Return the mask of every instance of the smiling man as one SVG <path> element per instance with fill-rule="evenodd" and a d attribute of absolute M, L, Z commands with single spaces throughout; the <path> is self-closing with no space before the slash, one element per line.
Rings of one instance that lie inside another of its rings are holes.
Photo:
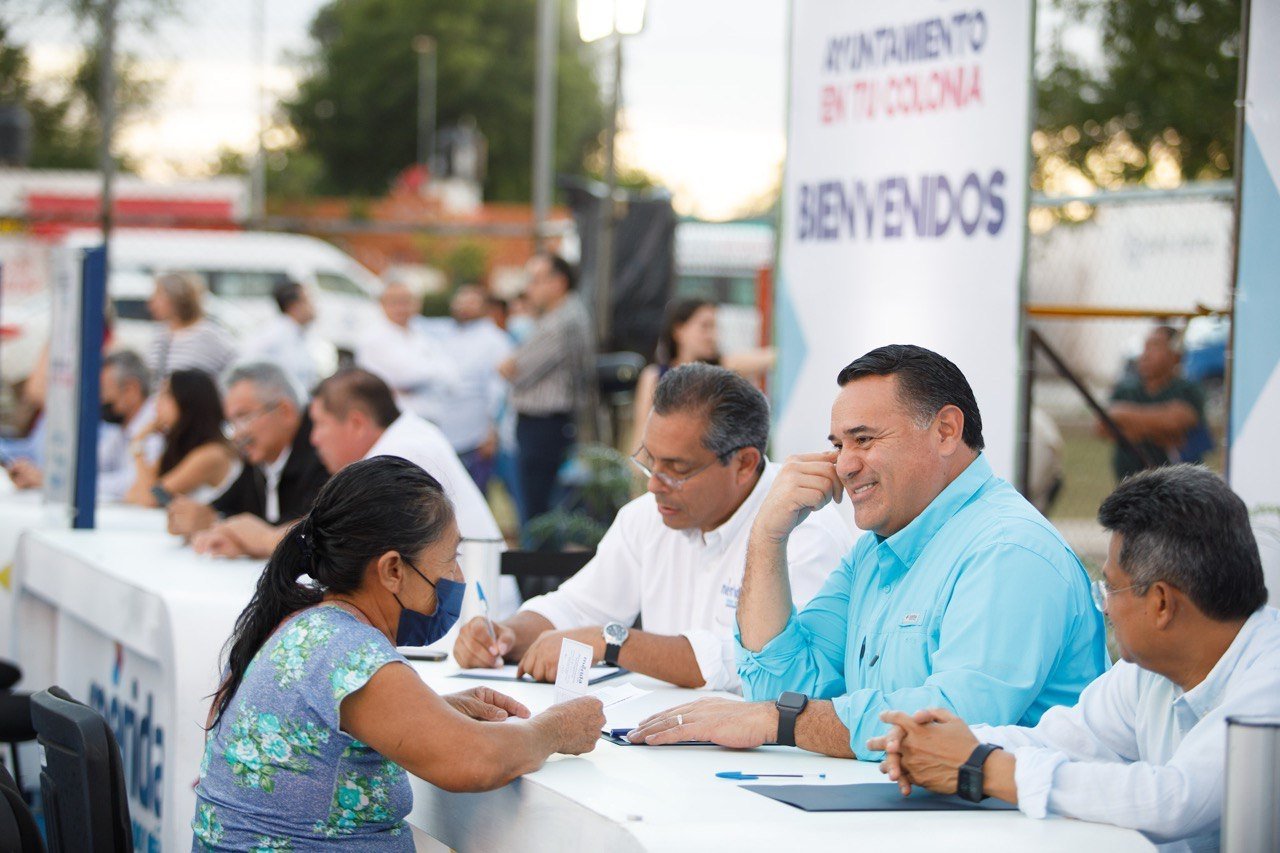
<path fill-rule="evenodd" d="M 739 614 L 738 668 L 749 703 L 710 698 L 654 715 L 632 734 L 633 740 L 655 744 L 704 739 L 739 748 L 779 742 L 835 756 L 877 758 L 866 743 L 887 728 L 878 715 L 889 709 L 948 708 L 975 722 L 1034 724 L 1050 706 L 1074 703 L 1083 688 L 1106 669 L 1103 624 L 1092 604 L 1085 569 L 1053 527 L 1007 483 L 994 475 L 984 455 L 980 413 L 968 381 L 950 360 L 918 346 L 897 345 L 878 348 L 849 364 L 837 377 L 841 388 L 832 409 L 830 438 L 835 450 L 794 457 L 779 473 L 751 529 Z M 844 494 L 850 498 L 858 527 L 867 531 L 813 600 L 798 613 L 788 582 L 789 544 L 798 525 Z"/>
<path fill-rule="evenodd" d="M 732 635 L 750 527 L 780 468 L 765 459 L 770 411 L 762 393 L 743 378 L 725 369 L 705 364 L 690 364 L 668 371 L 656 388 L 653 408 L 634 462 L 648 478 L 648 493 L 622 508 L 592 560 L 555 592 L 528 601 L 510 621 L 495 624 L 497 643 L 491 641 L 483 618 L 464 625 L 454 649 L 462 666 L 489 668 L 507 657 L 540 681 L 555 678 L 562 637 L 569 637 L 593 646 L 596 658 L 682 686 L 738 690 Z M 851 543 L 850 532 L 831 507 L 812 514 L 796 527 L 787 547 L 787 581 L 801 602 L 812 596 Z M 631 626 L 641 616 L 644 630 Z"/>

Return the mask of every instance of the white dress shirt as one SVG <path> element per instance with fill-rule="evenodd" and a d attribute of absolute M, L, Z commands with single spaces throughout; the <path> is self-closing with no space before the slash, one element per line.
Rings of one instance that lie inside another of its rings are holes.
<path fill-rule="evenodd" d="M 481 540 L 501 540 L 502 536 L 496 521 L 484 498 L 440 429 L 433 424 L 409 412 L 403 413 L 387 428 L 366 455 L 366 459 L 381 455 L 396 456 L 417 464 L 440 482 L 454 506 L 461 534 L 464 539 Z"/>
<path fill-rule="evenodd" d="M 751 493 L 725 523 L 711 531 L 669 529 L 662 521 L 651 492 L 623 506 L 601 542 L 593 559 L 552 593 L 534 598 L 521 607 L 543 615 L 559 630 L 617 622 L 630 626 L 640 615 L 645 632 L 684 636 L 692 647 L 707 689 L 741 691 L 735 657 L 736 610 L 745 567 L 747 540 L 758 510 L 781 466 L 770 462 Z M 812 514 L 789 536 L 787 554 L 791 588 L 796 607 L 803 607 L 852 548 L 852 535 L 831 504 L 820 511 Z"/>
<path fill-rule="evenodd" d="M 448 320 L 433 327 L 441 343 L 448 351 L 458 369 L 458 381 L 442 393 L 444 400 L 437 423 L 454 448 L 460 453 L 474 450 L 487 440 L 491 431 L 495 429 L 499 410 L 507 390 L 507 384 L 497 372 L 497 366 L 514 351 L 514 341 L 486 317 L 465 323 Z"/>
<path fill-rule="evenodd" d="M 355 354 L 356 364 L 380 377 L 391 387 L 401 407 L 435 423 L 441 419 L 446 396 L 458 382 L 458 371 L 450 354 L 421 325 L 410 322 L 407 328 L 392 323 L 383 316 L 378 318 L 358 344 Z"/>
<path fill-rule="evenodd" d="M 104 501 L 121 501 L 135 482 L 137 474 L 137 465 L 131 449 L 133 443 L 155 420 L 156 399 L 153 394 L 143 404 L 133 418 L 122 426 L 99 423 L 97 496 Z M 164 450 L 164 438 L 158 434 L 152 432 L 143 440 L 144 458 L 151 463 L 158 461 Z"/>
<path fill-rule="evenodd" d="M 264 519 L 271 524 L 278 524 L 280 519 L 279 486 L 284 468 L 291 454 L 291 446 L 286 446 L 275 461 L 259 466 L 265 477 L 265 502 Z"/>
<path fill-rule="evenodd" d="M 267 361 L 278 365 L 297 383 L 301 391 L 308 394 L 318 381 L 318 371 L 314 360 L 308 348 L 306 329 L 288 315 L 280 314 L 264 327 L 261 333 L 251 337 L 243 347 L 240 358 L 240 362 Z"/>
<path fill-rule="evenodd" d="M 1280 713 L 1280 611 L 1264 606 L 1252 615 L 1203 682 L 1186 692 L 1164 677 L 1122 661 L 1087 687 L 1074 707 L 1050 708 L 1035 728 L 974 726 L 972 731 L 982 741 L 1000 745 L 1014 754 L 1019 809 L 1029 817 L 1042 818 L 1050 814 L 1137 829 L 1168 851 L 1218 850 L 1226 750 L 1226 718 L 1231 715 Z"/>

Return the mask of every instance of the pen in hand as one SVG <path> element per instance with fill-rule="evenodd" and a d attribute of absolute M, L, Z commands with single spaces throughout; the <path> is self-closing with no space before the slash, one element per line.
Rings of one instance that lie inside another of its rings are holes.
<path fill-rule="evenodd" d="M 498 649 L 498 644 L 495 631 L 490 616 L 490 611 L 489 604 L 481 583 L 477 580 L 476 584 L 478 595 L 484 611 L 484 622 L 492 644 L 492 649 Z M 499 664 L 503 663 L 501 657 L 499 657 Z"/>

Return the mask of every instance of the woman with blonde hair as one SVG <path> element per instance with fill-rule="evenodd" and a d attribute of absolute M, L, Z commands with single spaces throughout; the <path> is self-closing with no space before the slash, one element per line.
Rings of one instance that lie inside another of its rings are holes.
<path fill-rule="evenodd" d="M 153 293 L 147 303 L 151 315 L 161 326 L 155 333 L 148 356 L 148 365 L 156 382 L 165 379 L 176 369 L 197 369 L 214 376 L 219 375 L 235 359 L 235 344 L 227 332 L 204 316 L 203 305 L 204 283 L 193 273 L 166 273 L 157 277 Z"/>

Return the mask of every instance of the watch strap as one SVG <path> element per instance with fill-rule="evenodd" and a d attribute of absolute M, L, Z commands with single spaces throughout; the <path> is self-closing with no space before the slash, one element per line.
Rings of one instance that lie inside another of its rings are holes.
<path fill-rule="evenodd" d="M 960 778 L 958 782 L 957 791 L 963 798 L 975 802 L 979 802 L 986 798 L 983 792 L 983 766 L 986 760 L 991 753 L 1002 748 L 996 744 L 984 743 L 977 746 L 959 770 Z"/>
<path fill-rule="evenodd" d="M 621 644 L 610 643 L 606 642 L 604 653 L 604 662 L 613 666 L 618 666 L 618 660 L 621 648 Z"/>
<path fill-rule="evenodd" d="M 807 694 L 785 693 L 784 696 L 800 696 L 799 704 L 784 706 L 780 699 L 776 706 L 779 715 L 778 720 L 777 745 L 796 747 L 795 736 L 795 730 L 797 718 L 807 705 L 808 701 Z"/>

